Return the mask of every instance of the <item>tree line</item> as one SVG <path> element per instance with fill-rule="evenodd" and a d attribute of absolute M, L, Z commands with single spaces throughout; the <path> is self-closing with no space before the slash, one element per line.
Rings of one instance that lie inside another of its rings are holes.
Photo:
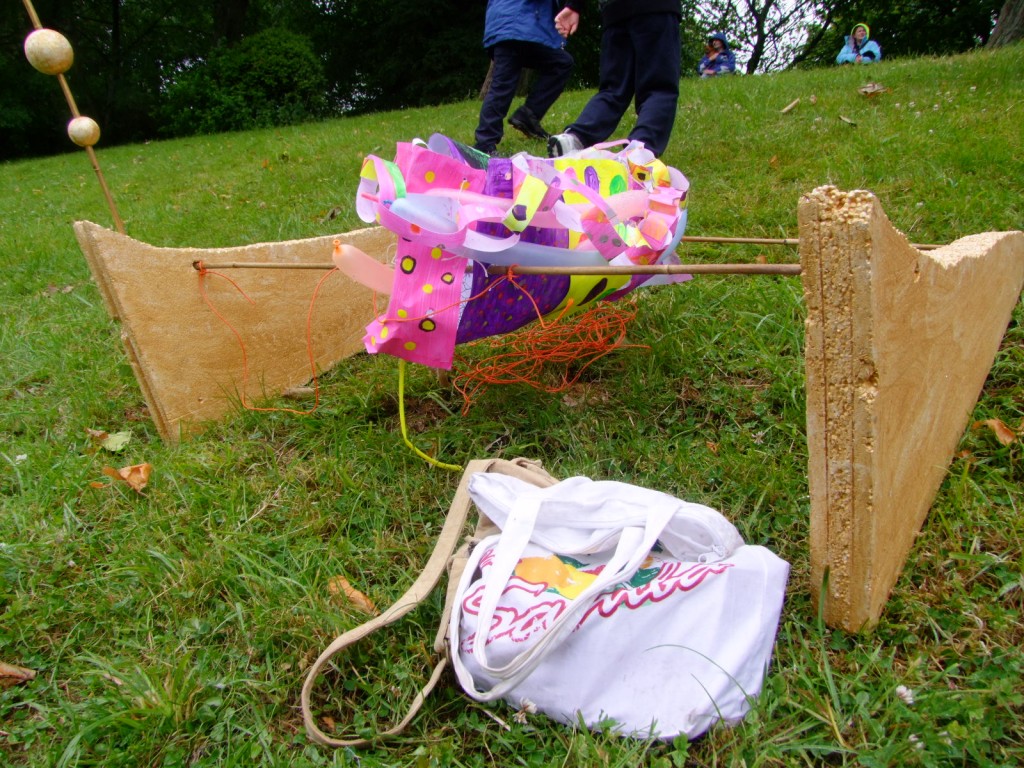
<path fill-rule="evenodd" d="M 65 76 L 82 114 L 95 118 L 102 128 L 104 145 L 285 124 L 358 113 L 439 104 L 475 97 L 487 73 L 488 58 L 481 45 L 486 0 L 71 0 L 36 0 L 33 4 L 43 25 L 66 35 L 75 50 L 75 62 Z M 853 23 L 867 21 L 887 57 L 958 53 L 988 44 L 1013 42 L 1021 37 L 1022 0 L 681 0 L 683 72 L 693 75 L 710 31 L 725 31 L 748 74 L 801 66 L 830 65 Z M 35 72 L 24 58 L 23 43 L 33 26 L 24 4 L 7 1 L 0 10 L 0 159 L 46 155 L 74 149 L 66 135 L 68 105 L 52 77 Z M 580 31 L 568 44 L 577 63 L 572 87 L 587 88 L 596 85 L 601 30 L 596 0 L 584 9 Z"/>

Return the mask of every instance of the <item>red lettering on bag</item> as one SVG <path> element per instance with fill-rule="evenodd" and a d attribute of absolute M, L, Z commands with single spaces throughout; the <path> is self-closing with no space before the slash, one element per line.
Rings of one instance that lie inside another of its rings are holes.
<path fill-rule="evenodd" d="M 678 592 L 688 592 L 697 588 L 709 578 L 720 575 L 734 566 L 728 562 L 707 564 L 664 561 L 652 579 L 638 586 L 622 586 L 599 595 L 577 624 L 576 630 L 595 613 L 604 618 L 609 618 L 620 608 L 635 610 L 649 603 L 658 603 Z M 546 583 L 532 583 L 512 575 L 502 594 L 503 598 L 511 596 L 513 602 L 535 600 L 545 593 L 552 594 L 549 599 L 518 607 L 506 604 L 497 607 L 488 632 L 487 644 L 503 639 L 516 643 L 521 643 L 546 630 L 566 609 L 570 601 L 563 597 L 556 597 Z M 462 606 L 464 615 L 477 616 L 484 587 L 482 582 L 475 585 L 464 598 Z M 463 637 L 461 647 L 466 653 L 471 652 L 475 634 Z M 490 551 L 481 560 L 481 566 L 490 564 Z"/>

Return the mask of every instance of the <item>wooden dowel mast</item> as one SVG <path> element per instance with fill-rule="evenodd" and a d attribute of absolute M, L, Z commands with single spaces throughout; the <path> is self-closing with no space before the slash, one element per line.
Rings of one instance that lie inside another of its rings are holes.
<path fill-rule="evenodd" d="M 114 220 L 115 226 L 118 232 L 125 234 L 125 227 L 110 190 L 107 184 L 95 152 L 92 146 L 83 146 L 95 173 L 103 195 Z M 75 100 L 66 79 L 62 73 L 58 73 L 56 76 L 73 118 L 77 118 L 81 116 Z M 23 4 L 35 29 L 39 30 L 44 28 L 34 7 L 31 0 L 23 0 Z"/>
<path fill-rule="evenodd" d="M 23 0 L 23 4 L 35 29 L 41 29 L 43 26 L 37 13 L 31 1 L 32 0 Z"/>

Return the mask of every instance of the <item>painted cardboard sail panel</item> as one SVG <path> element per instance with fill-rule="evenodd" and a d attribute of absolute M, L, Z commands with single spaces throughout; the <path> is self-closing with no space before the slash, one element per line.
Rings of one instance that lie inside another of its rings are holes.
<path fill-rule="evenodd" d="M 386 229 L 370 228 L 335 236 L 211 249 L 156 247 L 83 220 L 73 226 L 110 315 L 119 321 L 127 354 L 161 437 L 174 442 L 206 421 L 220 418 L 240 401 L 246 367 L 249 373 L 243 394 L 251 402 L 309 382 L 313 375 L 309 350 L 318 373 L 363 349 L 361 339 L 374 314 L 373 292 L 336 272 L 323 281 L 315 302 L 312 297 L 327 269 L 232 269 L 229 280 L 208 273 L 203 280 L 207 302 L 200 289 L 200 275 L 192 263 L 266 262 L 284 264 L 330 264 L 335 239 L 351 244 L 383 262 L 394 249 L 394 238 Z"/>

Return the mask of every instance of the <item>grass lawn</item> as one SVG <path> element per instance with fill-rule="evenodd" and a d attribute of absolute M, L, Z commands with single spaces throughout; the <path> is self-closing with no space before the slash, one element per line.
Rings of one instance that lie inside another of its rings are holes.
<path fill-rule="evenodd" d="M 427 464 L 402 444 L 395 359 L 359 354 L 321 377 L 321 406 L 311 415 L 240 410 L 179 446 L 161 442 L 71 229 L 76 219 L 113 224 L 86 156 L 75 153 L 0 166 L 0 662 L 35 670 L 34 680 L 0 689 L 0 764 L 14 766 L 657 766 L 1015 766 L 1024 763 L 1024 305 L 1019 303 L 970 422 L 999 418 L 1018 435 L 1005 445 L 989 429 L 968 429 L 877 629 L 857 636 L 823 627 L 809 593 L 802 294 L 797 277 L 707 277 L 638 292 L 628 347 L 599 360 L 569 392 L 551 396 L 519 385 L 487 389 L 464 415 L 462 398 L 423 367 L 406 371 L 405 406 L 415 446 L 453 464 L 490 456 L 537 458 L 553 475 L 623 480 L 715 507 L 732 519 L 748 542 L 767 545 L 793 565 L 772 667 L 755 709 L 737 728 L 717 728 L 693 743 L 644 743 L 552 724 L 538 715 L 517 723 L 509 707 L 471 702 L 448 677 L 402 738 L 361 751 L 320 749 L 303 732 L 298 705 L 304 670 L 334 636 L 364 620 L 327 586 L 338 575 L 385 607 L 410 585 L 432 548 L 459 476 Z M 993 52 L 709 81 L 683 80 L 674 139 L 664 159 L 691 180 L 688 235 L 795 237 L 798 197 L 822 184 L 871 190 L 913 243 L 945 243 L 976 232 L 1024 229 L 1024 46 Z M 153 245 L 212 247 L 331 234 L 361 226 L 352 204 L 364 155 L 393 156 L 395 142 L 439 132 L 470 141 L 480 102 L 469 102 L 261 131 L 97 149 L 100 162 L 129 234 Z M 317 689 L 319 711 L 352 733 L 363 733 L 421 685 L 443 597 L 439 594 L 396 628 L 348 655 Z M 685 245 L 683 261 L 796 260 L 785 247 Z M 141 494 L 108 480 L 103 467 L 151 463 L 150 483 Z M 574 118 L 589 94 L 565 93 L 544 122 L 556 130 Z M 130 441 L 116 453 L 96 446 L 88 430 L 131 431 Z M 501 151 L 544 151 L 511 131 Z M 869 98 L 857 90 L 871 80 L 888 89 Z"/>

